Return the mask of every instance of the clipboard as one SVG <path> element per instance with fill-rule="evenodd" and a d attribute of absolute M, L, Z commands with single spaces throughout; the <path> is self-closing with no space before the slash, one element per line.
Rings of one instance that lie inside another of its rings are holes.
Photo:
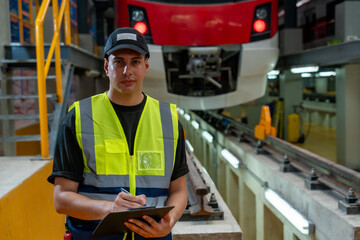
<path fill-rule="evenodd" d="M 132 231 L 123 224 L 130 219 L 136 219 L 143 220 L 142 216 L 146 215 L 152 217 L 154 220 L 159 221 L 172 209 L 175 207 L 173 206 L 165 206 L 163 207 L 145 207 L 135 208 L 124 211 L 112 212 L 105 216 L 101 222 L 98 225 L 92 234 L 92 238 L 119 234 L 127 232 L 131 232 Z"/>

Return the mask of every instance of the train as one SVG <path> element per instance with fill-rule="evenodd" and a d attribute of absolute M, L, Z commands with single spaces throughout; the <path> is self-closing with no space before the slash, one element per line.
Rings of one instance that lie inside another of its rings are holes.
<path fill-rule="evenodd" d="M 149 47 L 150 55 L 149 63 L 150 69 L 144 81 L 144 92 L 162 101 L 174 103 L 185 109 L 202 110 L 221 109 L 245 103 L 260 98 L 265 94 L 267 86 L 267 73 L 275 67 L 279 55 L 278 42 L 278 4 L 276 0 L 150 0 L 115 0 L 115 23 L 117 27 L 132 27 L 138 30 L 144 35 Z"/>

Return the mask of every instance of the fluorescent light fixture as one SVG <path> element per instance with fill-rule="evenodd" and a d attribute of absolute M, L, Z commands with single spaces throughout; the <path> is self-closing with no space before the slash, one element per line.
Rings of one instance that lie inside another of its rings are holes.
<path fill-rule="evenodd" d="M 185 111 L 184 113 L 184 110 L 178 107 L 177 109 L 180 114 L 180 115 L 184 115 Z"/>
<path fill-rule="evenodd" d="M 334 71 L 325 71 L 323 72 L 319 72 L 319 76 L 322 77 L 336 76 L 336 72 Z"/>
<path fill-rule="evenodd" d="M 312 0 L 301 0 L 297 2 L 296 5 L 298 8 L 311 1 Z"/>
<path fill-rule="evenodd" d="M 310 73 L 301 73 L 301 77 L 304 78 L 308 78 L 312 77 L 312 74 Z"/>
<path fill-rule="evenodd" d="M 207 131 L 203 131 L 202 134 L 202 136 L 206 139 L 208 143 L 212 143 L 213 141 L 213 136 Z"/>
<path fill-rule="evenodd" d="M 313 72 L 317 72 L 319 70 L 319 66 L 304 66 L 300 67 L 294 67 L 289 70 L 293 73 L 298 73 Z"/>
<path fill-rule="evenodd" d="M 192 153 L 193 151 L 194 153 L 194 149 L 190 142 L 186 139 L 186 141 L 185 139 L 186 144 Z"/>
<path fill-rule="evenodd" d="M 197 121 L 193 120 L 191 122 L 192 126 L 196 129 L 199 129 L 200 125 Z"/>
<path fill-rule="evenodd" d="M 223 149 L 221 152 L 221 154 L 233 167 L 238 168 L 240 164 L 240 160 L 236 157 L 230 152 L 226 149 Z"/>
<path fill-rule="evenodd" d="M 267 75 L 267 78 L 270 79 L 277 79 L 278 76 L 276 75 Z"/>
<path fill-rule="evenodd" d="M 266 189 L 265 190 L 265 197 L 283 216 L 288 220 L 302 233 L 307 235 L 311 234 L 314 230 L 314 224 L 309 221 L 300 213 L 295 209 L 287 202 L 275 192 L 268 188 Z"/>
<path fill-rule="evenodd" d="M 269 72 L 268 71 L 267 75 L 279 75 L 280 71 L 278 70 L 273 70 Z"/>
<path fill-rule="evenodd" d="M 187 121 L 190 121 L 191 118 L 189 114 L 187 113 L 185 113 L 184 116 Z"/>

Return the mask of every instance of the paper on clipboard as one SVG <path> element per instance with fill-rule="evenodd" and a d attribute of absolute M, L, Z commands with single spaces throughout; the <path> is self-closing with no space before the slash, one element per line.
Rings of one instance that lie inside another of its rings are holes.
<path fill-rule="evenodd" d="M 146 215 L 151 217 L 158 221 L 167 214 L 170 210 L 174 208 L 174 206 L 167 206 L 163 207 L 143 207 L 117 212 L 112 212 L 105 216 L 103 220 L 99 224 L 96 228 L 91 237 L 98 237 L 103 236 L 114 235 L 126 232 L 132 232 L 123 224 L 130 219 L 142 219 L 142 216 Z"/>

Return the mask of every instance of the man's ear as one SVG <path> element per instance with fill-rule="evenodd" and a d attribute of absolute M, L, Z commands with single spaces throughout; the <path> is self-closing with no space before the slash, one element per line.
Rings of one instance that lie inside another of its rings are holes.
<path fill-rule="evenodd" d="M 108 65 L 109 63 L 107 58 L 104 58 L 104 69 L 107 76 L 108 76 Z"/>
<path fill-rule="evenodd" d="M 148 73 L 149 67 L 149 65 L 148 58 L 145 58 L 145 69 L 146 73 Z"/>

